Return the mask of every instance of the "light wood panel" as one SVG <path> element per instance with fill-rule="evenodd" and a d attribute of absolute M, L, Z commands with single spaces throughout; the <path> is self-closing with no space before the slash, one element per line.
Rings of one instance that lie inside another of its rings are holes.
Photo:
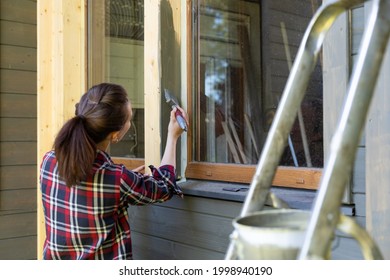
<path fill-rule="evenodd" d="M 160 32 L 160 0 L 144 0 L 144 7 L 144 72 L 148 74 L 144 74 L 145 116 L 145 164 L 159 166 L 161 159 L 161 130 L 160 126 L 161 98 L 161 71 Z"/>
<path fill-rule="evenodd" d="M 86 2 L 83 0 L 63 0 L 58 1 L 44 0 L 38 2 L 37 6 L 38 12 L 38 23 L 37 27 L 38 41 L 38 88 L 38 166 L 45 152 L 51 149 L 55 136 L 65 121 L 74 115 L 74 106 L 86 89 L 86 65 L 85 61 L 86 55 Z M 42 247 L 45 236 L 44 229 L 44 219 L 40 199 L 40 192 L 38 183 L 38 259 L 42 254 Z"/>

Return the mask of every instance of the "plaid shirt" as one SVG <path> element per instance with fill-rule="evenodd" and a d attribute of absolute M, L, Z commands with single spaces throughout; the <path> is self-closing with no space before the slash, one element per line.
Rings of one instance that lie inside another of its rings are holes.
<path fill-rule="evenodd" d="M 176 184 L 173 166 L 165 165 L 157 169 L 150 165 L 153 175 L 146 175 L 127 170 L 123 165 L 114 164 L 109 155 L 99 150 L 93 166 L 93 173 L 84 182 L 74 187 L 69 187 L 59 178 L 57 170 L 57 163 L 54 152 L 50 151 L 44 157 L 41 165 L 40 180 L 46 229 L 46 237 L 43 254 L 43 259 L 132 259 L 132 254 L 130 228 L 127 217 L 127 209 L 129 205 L 142 205 L 166 201 L 174 194 L 182 195 L 180 188 Z"/>

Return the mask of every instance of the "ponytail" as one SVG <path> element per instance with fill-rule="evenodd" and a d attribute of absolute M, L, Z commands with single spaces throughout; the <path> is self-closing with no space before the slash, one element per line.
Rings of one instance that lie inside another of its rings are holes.
<path fill-rule="evenodd" d="M 89 174 L 96 155 L 96 145 L 93 140 L 89 137 L 85 127 L 86 119 L 82 116 L 75 116 L 66 123 L 59 132 L 54 143 L 54 148 L 58 164 L 58 172 L 61 178 L 65 181 L 68 186 L 73 186 L 78 184 L 88 176 Z"/>
<path fill-rule="evenodd" d="M 97 152 L 97 145 L 106 139 L 111 132 L 120 131 L 124 125 L 131 117 L 131 113 L 128 109 L 129 101 L 125 89 L 119 85 L 108 83 L 103 83 L 95 86 L 90 89 L 81 97 L 80 101 L 76 106 L 76 116 L 66 122 L 59 132 L 54 143 L 54 149 L 58 164 L 58 172 L 60 177 L 65 181 L 68 186 L 73 186 L 78 184 L 85 179 L 90 174 Z"/>

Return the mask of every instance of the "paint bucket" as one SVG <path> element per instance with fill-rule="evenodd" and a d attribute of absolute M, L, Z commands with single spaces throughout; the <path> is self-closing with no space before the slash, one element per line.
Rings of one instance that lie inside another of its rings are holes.
<path fill-rule="evenodd" d="M 278 260 L 288 260 L 297 259 L 298 254 L 303 244 L 307 227 L 310 217 L 310 212 L 302 210 L 286 209 L 276 209 L 274 210 L 267 210 L 259 212 L 255 212 L 247 216 L 238 218 L 233 221 L 233 225 L 235 229 L 235 235 L 231 238 L 235 239 L 235 248 L 238 259 L 255 259 Z"/>

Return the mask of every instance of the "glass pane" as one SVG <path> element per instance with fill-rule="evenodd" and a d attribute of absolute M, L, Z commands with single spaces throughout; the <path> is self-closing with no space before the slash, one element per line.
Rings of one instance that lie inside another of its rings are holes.
<path fill-rule="evenodd" d="M 90 85 L 102 82 L 110 82 L 122 85 L 127 91 L 132 104 L 133 112 L 132 124 L 128 132 L 120 142 L 110 146 L 110 154 L 113 156 L 136 158 L 144 158 L 144 152 L 144 45 L 144 0 L 89 0 L 89 22 L 90 26 L 89 43 L 89 48 L 90 52 L 89 59 L 89 80 Z"/>
<path fill-rule="evenodd" d="M 306 0 L 282 1 L 284 0 L 242 1 L 194 0 L 194 18 L 196 23 L 193 28 L 194 72 L 196 76 L 193 86 L 194 93 L 195 133 L 193 156 L 194 160 L 215 163 L 227 163 L 256 164 L 287 80 L 291 66 L 307 26 L 320 1 Z M 322 167 L 323 163 L 322 96 L 322 72 L 320 59 L 308 87 L 308 91 L 302 104 L 302 122 L 297 118 L 289 138 L 291 145 L 287 146 L 280 164 L 288 166 L 297 166 Z"/>

